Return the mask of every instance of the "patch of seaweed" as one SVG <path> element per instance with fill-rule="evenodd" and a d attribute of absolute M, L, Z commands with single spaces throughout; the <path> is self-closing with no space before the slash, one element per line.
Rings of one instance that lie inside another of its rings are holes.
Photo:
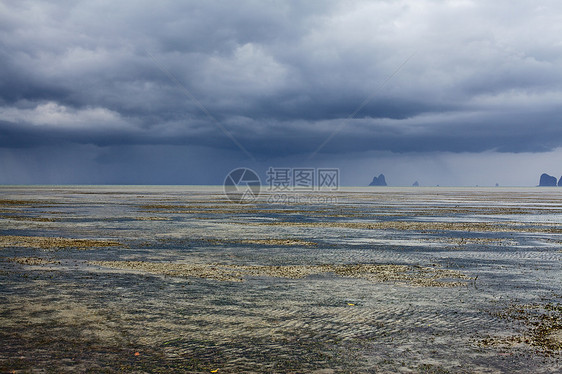
<path fill-rule="evenodd" d="M 338 265 L 334 264 L 312 265 L 287 265 L 283 266 L 259 265 L 191 264 L 163 262 L 131 261 L 88 261 L 89 264 L 107 268 L 138 271 L 175 277 L 191 277 L 212 279 L 222 281 L 240 282 L 249 277 L 266 277 L 300 279 L 314 275 L 331 274 L 342 277 L 367 279 L 376 282 L 400 282 L 415 286 L 451 287 L 466 285 L 471 278 L 460 272 L 451 270 L 428 267 L 388 264 L 348 264 Z"/>
<path fill-rule="evenodd" d="M 0 248 L 18 247 L 44 249 L 68 249 L 72 248 L 79 249 L 106 247 L 122 246 L 122 243 L 112 240 L 86 239 L 81 239 L 57 237 L 27 236 L 5 235 L 7 236 L 0 236 Z"/>
<path fill-rule="evenodd" d="M 484 346 L 497 345 L 512 346 L 518 344 L 525 344 L 537 348 L 539 353 L 549 356 L 562 353 L 562 303 L 550 303 L 544 304 L 534 303 L 532 304 L 514 304 L 502 311 L 493 313 L 497 317 L 510 321 L 517 321 L 523 324 L 527 331 L 520 335 L 514 335 L 506 337 L 486 337 L 480 341 L 480 345 Z"/>

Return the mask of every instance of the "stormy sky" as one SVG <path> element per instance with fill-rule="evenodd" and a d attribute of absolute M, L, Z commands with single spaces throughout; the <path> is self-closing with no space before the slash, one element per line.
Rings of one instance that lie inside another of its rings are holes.
<path fill-rule="evenodd" d="M 263 174 L 268 167 L 340 167 L 342 185 L 367 185 L 375 174 L 384 173 L 390 185 L 411 185 L 416 179 L 423 185 L 536 185 L 542 171 L 560 177 L 562 168 L 562 3 L 558 1 L 472 1 L 468 0 L 356 1 L 0 1 L 0 184 L 221 184 L 229 170 L 245 165 Z"/>

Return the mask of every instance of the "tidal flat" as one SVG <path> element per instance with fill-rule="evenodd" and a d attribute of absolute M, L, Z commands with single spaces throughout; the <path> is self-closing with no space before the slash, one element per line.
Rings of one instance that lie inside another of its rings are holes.
<path fill-rule="evenodd" d="M 562 189 L 550 188 L 342 188 L 338 191 L 301 193 L 303 203 L 268 203 L 270 196 L 263 192 L 254 203 L 230 203 L 220 187 L 192 186 L 4 186 L 0 188 L 0 372 L 211 373 L 553 373 L 562 372 Z"/>

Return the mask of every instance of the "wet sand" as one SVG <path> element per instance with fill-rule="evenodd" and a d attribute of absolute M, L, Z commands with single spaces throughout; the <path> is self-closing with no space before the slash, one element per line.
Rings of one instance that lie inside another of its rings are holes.
<path fill-rule="evenodd" d="M 268 204 L 266 194 L 253 204 L 234 204 L 227 201 L 219 188 L 193 187 L 64 186 L 60 187 L 0 187 L 0 372 L 149 372 L 238 373 L 242 372 L 315 373 L 556 373 L 562 371 L 562 197 L 558 189 L 412 188 L 351 189 L 318 195 L 338 200 L 330 204 Z"/>

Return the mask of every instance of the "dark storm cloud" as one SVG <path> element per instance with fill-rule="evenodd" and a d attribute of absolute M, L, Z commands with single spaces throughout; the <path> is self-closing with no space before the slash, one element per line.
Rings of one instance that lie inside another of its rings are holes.
<path fill-rule="evenodd" d="M 134 145 L 198 145 L 229 152 L 238 148 L 220 128 L 225 127 L 257 160 L 293 154 L 310 155 L 333 131 L 338 133 L 320 152 L 330 154 L 380 150 L 396 152 L 480 152 L 488 150 L 503 152 L 544 152 L 561 146 L 562 52 L 560 45 L 562 5 L 556 2 L 460 1 L 403 1 L 301 2 L 279 1 L 138 2 L 54 2 L 36 1 L 4 2 L 0 7 L 0 147 L 33 147 L 41 145 L 90 144 L 97 146 Z M 373 99 L 352 119 L 347 118 L 370 95 Z M 186 88 L 219 123 L 207 116 L 185 90 Z M 415 51 L 415 55 L 386 84 L 382 84 Z"/>

